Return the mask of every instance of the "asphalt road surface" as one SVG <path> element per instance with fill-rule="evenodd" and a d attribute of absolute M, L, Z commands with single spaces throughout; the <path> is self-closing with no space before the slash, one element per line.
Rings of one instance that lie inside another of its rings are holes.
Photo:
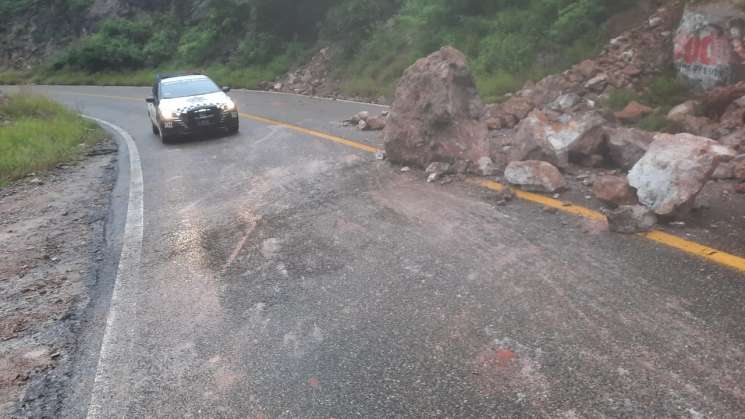
<path fill-rule="evenodd" d="M 86 114 L 114 123 L 132 134 L 141 158 L 144 198 L 141 263 L 120 280 L 103 352 L 95 351 L 94 369 L 80 377 L 80 396 L 67 414 L 94 417 L 332 418 L 445 417 L 460 418 L 745 417 L 745 275 L 642 239 L 604 233 L 569 215 L 552 214 L 524 201 L 498 208 L 488 191 L 462 184 L 426 184 L 418 172 L 404 173 L 366 152 L 279 126 L 243 119 L 240 135 L 197 139 L 164 146 L 151 132 L 144 101 L 117 97 L 146 98 L 148 88 L 35 87 L 42 92 Z M 285 95 L 234 92 L 240 110 L 381 147 L 379 136 L 339 127 L 338 121 L 370 106 Z"/>

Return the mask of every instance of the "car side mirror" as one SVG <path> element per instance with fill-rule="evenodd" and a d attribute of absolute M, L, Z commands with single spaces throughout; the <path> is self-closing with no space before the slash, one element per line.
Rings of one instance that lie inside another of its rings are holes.
<path fill-rule="evenodd" d="M 144 100 L 148 103 L 153 103 L 154 105 L 155 101 L 155 98 L 151 97 L 147 98 Z"/>
<path fill-rule="evenodd" d="M 232 87 L 227 86 L 223 86 L 222 89 L 223 92 L 226 93 L 230 92 L 231 88 Z"/>

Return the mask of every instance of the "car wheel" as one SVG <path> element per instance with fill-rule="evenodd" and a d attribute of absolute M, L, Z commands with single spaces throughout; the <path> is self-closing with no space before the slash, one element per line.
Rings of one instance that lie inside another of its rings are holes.
<path fill-rule="evenodd" d="M 159 130 L 157 126 L 151 122 L 152 130 L 153 134 L 157 135 L 161 135 L 160 134 Z"/>
<path fill-rule="evenodd" d="M 235 124 L 235 126 L 233 126 L 229 127 L 227 131 L 229 135 L 234 135 L 238 133 L 239 131 L 239 124 Z"/>

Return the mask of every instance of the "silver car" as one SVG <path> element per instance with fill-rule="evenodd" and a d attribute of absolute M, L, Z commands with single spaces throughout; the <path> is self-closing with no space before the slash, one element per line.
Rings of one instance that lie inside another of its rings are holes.
<path fill-rule="evenodd" d="M 206 75 L 158 75 L 153 90 L 153 97 L 145 99 L 148 105 L 148 113 L 152 126 L 153 133 L 160 136 L 163 143 L 167 143 L 175 137 L 212 130 L 220 130 L 233 134 L 239 132 L 239 118 L 237 105 L 227 94 L 231 88 L 225 87 L 221 88 Z"/>

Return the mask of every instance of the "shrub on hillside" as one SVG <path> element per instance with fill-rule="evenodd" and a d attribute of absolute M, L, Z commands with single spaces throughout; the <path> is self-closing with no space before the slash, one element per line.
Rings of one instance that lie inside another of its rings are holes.
<path fill-rule="evenodd" d="M 136 69 L 144 65 L 146 56 L 142 48 L 148 37 L 148 28 L 147 24 L 123 20 L 109 20 L 103 22 L 97 33 L 83 40 L 78 44 L 70 48 L 56 60 L 53 66 L 57 69 L 67 66 L 93 72 L 102 71 L 110 69 Z"/>
<path fill-rule="evenodd" d="M 215 28 L 194 27 L 186 32 L 181 38 L 177 51 L 177 55 L 180 60 L 187 63 L 202 63 L 211 58 L 215 51 L 215 45 L 218 40 L 218 33 Z"/>

